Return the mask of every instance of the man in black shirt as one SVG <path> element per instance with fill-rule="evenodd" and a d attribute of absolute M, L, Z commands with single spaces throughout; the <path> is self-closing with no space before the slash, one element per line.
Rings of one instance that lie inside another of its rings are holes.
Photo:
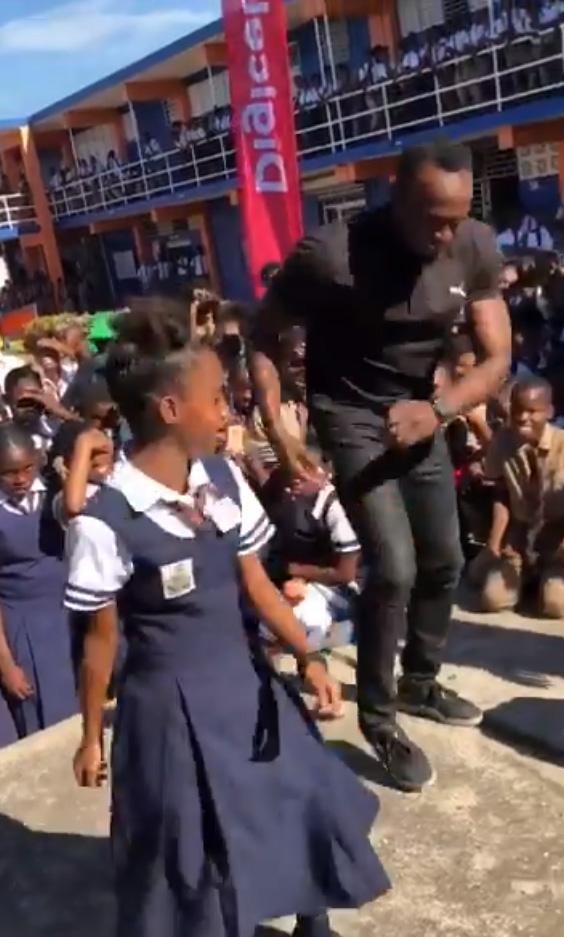
<path fill-rule="evenodd" d="M 439 140 L 403 153 L 391 203 L 347 223 L 328 226 L 298 244 L 270 285 L 256 329 L 253 371 L 256 391 L 269 435 L 281 458 L 302 474 L 308 470 L 308 454 L 285 435 L 278 414 L 279 388 L 272 337 L 291 322 L 304 321 L 307 328 L 307 388 L 311 417 L 322 445 L 333 461 L 339 494 L 360 539 L 367 569 L 359 613 L 358 660 L 358 699 L 360 727 L 390 775 L 403 790 L 418 790 L 432 779 L 432 769 L 425 755 L 396 724 L 395 708 L 453 725 L 478 725 L 481 711 L 436 682 L 462 562 L 453 474 L 441 428 L 455 415 L 482 402 L 496 390 L 510 367 L 510 321 L 498 288 L 499 267 L 494 238 L 488 227 L 469 218 L 472 196 L 471 154 L 462 146 Z M 479 365 L 454 386 L 433 398 L 433 377 L 447 337 L 457 325 L 471 330 Z M 393 672 L 398 639 L 407 625 L 407 636 L 398 691 Z"/>

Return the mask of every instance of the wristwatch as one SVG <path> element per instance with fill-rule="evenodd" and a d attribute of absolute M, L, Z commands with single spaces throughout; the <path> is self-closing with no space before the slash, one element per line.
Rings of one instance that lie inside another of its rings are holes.
<path fill-rule="evenodd" d="M 435 398 L 431 399 L 431 405 L 441 428 L 443 428 L 449 424 L 453 418 L 458 414 L 454 411 L 439 397 Z"/>

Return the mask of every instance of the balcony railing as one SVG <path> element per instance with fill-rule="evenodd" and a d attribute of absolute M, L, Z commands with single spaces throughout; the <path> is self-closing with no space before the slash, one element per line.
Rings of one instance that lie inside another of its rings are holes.
<path fill-rule="evenodd" d="M 471 116 L 495 112 L 561 91 L 564 87 L 564 29 L 560 27 L 538 34 L 533 45 L 528 37 L 485 47 L 470 54 L 450 59 L 432 69 L 428 68 L 338 94 L 295 113 L 298 150 L 301 158 L 313 158 L 376 142 L 399 140 L 411 131 L 444 127 Z M 232 134 L 228 132 L 195 143 L 182 150 L 176 149 L 76 180 L 49 193 L 53 213 L 57 219 L 81 214 L 111 211 L 138 201 L 181 192 L 208 183 L 232 178 L 236 175 L 235 155 Z"/>
<path fill-rule="evenodd" d="M 36 218 L 36 213 L 29 194 L 21 193 L 0 195 L 0 233 L 7 230 L 14 229 L 25 223 L 35 222 Z"/>

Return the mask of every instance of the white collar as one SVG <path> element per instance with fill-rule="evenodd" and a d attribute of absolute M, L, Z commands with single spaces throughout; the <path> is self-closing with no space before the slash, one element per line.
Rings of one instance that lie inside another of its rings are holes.
<path fill-rule="evenodd" d="M 145 513 L 159 503 L 174 504 L 183 503 L 191 506 L 193 502 L 192 492 L 196 491 L 201 487 L 211 483 L 202 461 L 196 460 L 192 464 L 188 479 L 188 493 L 183 495 L 165 486 L 148 476 L 128 461 L 121 464 L 108 482 L 110 486 L 118 489 L 124 496 L 133 510 L 139 513 Z"/>
<path fill-rule="evenodd" d="M 4 492 L 0 490 L 0 506 L 9 503 L 16 506 L 19 504 L 24 504 L 31 494 L 40 493 L 44 493 L 46 490 L 46 486 L 43 480 L 39 475 L 34 480 L 28 492 L 17 503 Z"/>

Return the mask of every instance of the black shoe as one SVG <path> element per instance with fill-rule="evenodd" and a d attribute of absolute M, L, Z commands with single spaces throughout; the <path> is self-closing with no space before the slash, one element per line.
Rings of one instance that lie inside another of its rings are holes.
<path fill-rule="evenodd" d="M 298 915 L 296 925 L 293 932 L 292 937 L 340 937 L 331 928 L 328 914 L 324 913 L 316 916 L 306 916 Z"/>
<path fill-rule="evenodd" d="M 407 734 L 395 723 L 375 725 L 369 725 L 365 720 L 361 719 L 360 726 L 362 733 L 373 749 L 379 761 L 396 786 L 401 790 L 407 792 L 417 792 L 435 780 L 435 773 L 424 752 L 408 738 Z"/>
<path fill-rule="evenodd" d="M 404 676 L 399 680 L 397 705 L 400 710 L 407 713 L 436 721 L 440 723 L 459 726 L 477 726 L 482 722 L 483 714 L 481 710 L 472 703 L 464 699 L 452 690 L 444 687 L 437 682 L 425 683 L 412 680 Z"/>

